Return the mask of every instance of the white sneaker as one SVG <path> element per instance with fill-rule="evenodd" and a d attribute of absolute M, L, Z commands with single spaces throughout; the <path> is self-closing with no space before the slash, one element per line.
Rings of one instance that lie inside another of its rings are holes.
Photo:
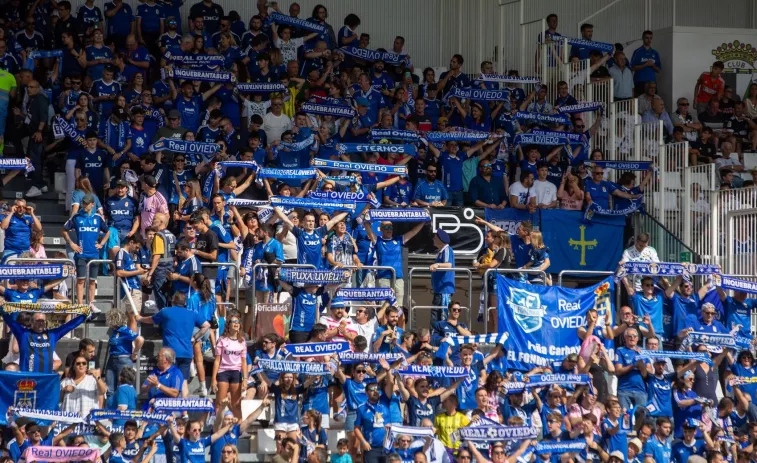
<path fill-rule="evenodd" d="M 48 186 L 46 185 L 42 187 L 41 190 L 42 193 L 47 193 L 48 191 Z"/>
<path fill-rule="evenodd" d="M 203 384 L 200 389 L 199 394 L 200 397 L 204 398 L 208 396 L 208 390 L 205 384 Z"/>
<path fill-rule="evenodd" d="M 24 196 L 31 198 L 40 196 L 43 194 L 41 190 L 37 187 L 36 186 L 32 186 L 25 194 Z"/>

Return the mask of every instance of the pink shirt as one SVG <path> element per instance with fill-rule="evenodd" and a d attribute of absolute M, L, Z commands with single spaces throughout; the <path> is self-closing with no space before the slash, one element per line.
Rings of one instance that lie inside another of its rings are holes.
<path fill-rule="evenodd" d="M 216 344 L 215 354 L 220 359 L 219 372 L 232 371 L 242 371 L 242 360 L 246 357 L 247 351 L 246 343 L 242 341 L 233 340 L 222 335 L 218 340 Z"/>
<path fill-rule="evenodd" d="M 146 231 L 152 224 L 154 218 L 157 213 L 168 213 L 168 209 L 166 200 L 161 193 L 157 192 L 154 195 L 150 196 L 143 194 L 140 199 L 139 209 L 140 215 L 140 227 L 143 238 L 146 235 Z"/>

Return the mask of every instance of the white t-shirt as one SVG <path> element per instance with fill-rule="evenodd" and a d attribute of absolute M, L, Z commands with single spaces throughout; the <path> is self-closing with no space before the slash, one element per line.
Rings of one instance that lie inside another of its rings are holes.
<path fill-rule="evenodd" d="M 377 318 L 375 317 L 364 324 L 355 323 L 354 327 L 358 335 L 365 337 L 368 342 L 368 346 L 365 350 L 365 352 L 370 352 L 373 338 L 377 323 Z"/>
<path fill-rule="evenodd" d="M 275 141 L 280 141 L 283 133 L 284 132 L 292 128 L 292 120 L 287 115 L 283 113 L 279 116 L 277 116 L 270 112 L 263 117 L 263 125 L 262 127 L 265 133 L 269 144 Z"/>
<path fill-rule="evenodd" d="M 523 205 L 527 205 L 531 197 L 536 197 L 535 189 L 533 187 L 529 188 L 524 187 L 521 182 L 516 182 L 510 186 L 510 196 L 516 196 L 518 204 Z"/>
<path fill-rule="evenodd" d="M 641 252 L 634 246 L 628 247 L 630 248 L 625 249 L 622 255 L 622 261 L 627 262 L 660 262 L 657 252 L 652 246 L 646 246 Z M 642 275 L 633 275 L 633 281 L 635 292 L 641 292 L 641 285 Z"/>
<path fill-rule="evenodd" d="M 535 190 L 536 202 L 537 205 L 543 204 L 548 205 L 552 203 L 557 200 L 556 194 L 557 190 L 554 184 L 548 181 L 544 181 L 536 180 L 534 184 L 533 190 Z"/>
<path fill-rule="evenodd" d="M 275 47 L 281 50 L 284 65 L 287 65 L 288 62 L 297 60 L 297 49 L 302 46 L 304 42 L 303 38 L 293 38 L 286 42 L 279 38 L 275 43 Z"/>

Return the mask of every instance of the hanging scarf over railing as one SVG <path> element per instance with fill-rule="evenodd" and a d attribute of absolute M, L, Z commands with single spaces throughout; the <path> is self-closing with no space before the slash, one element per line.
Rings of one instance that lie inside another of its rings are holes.
<path fill-rule="evenodd" d="M 28 168 L 31 163 L 27 158 L 0 158 L 0 169 L 9 170 L 28 170 Z"/>
<path fill-rule="evenodd" d="M 721 273 L 720 265 L 714 264 L 672 263 L 662 262 L 626 262 L 618 268 L 619 278 L 626 275 L 672 276 L 685 275 L 683 274 L 694 275 L 704 275 L 717 274 Z"/>
<path fill-rule="evenodd" d="M 353 118 L 357 114 L 353 107 L 342 105 L 336 105 L 313 103 L 304 103 L 301 107 L 301 111 L 307 114 L 312 114 L 328 116 L 332 116 L 340 118 Z"/>
<path fill-rule="evenodd" d="M 318 209 L 329 208 L 334 210 L 347 211 L 354 211 L 356 207 L 355 202 L 345 201 L 336 201 L 307 198 L 302 198 L 279 196 L 274 196 L 270 198 L 270 200 L 272 206 L 309 209 Z"/>
<path fill-rule="evenodd" d="M 333 342 L 313 342 L 298 344 L 287 344 L 284 348 L 284 350 L 294 357 L 304 357 L 323 356 L 350 351 L 350 346 L 348 342 L 344 341 L 335 341 Z"/>
<path fill-rule="evenodd" d="M 409 142 L 419 142 L 421 135 L 415 131 L 390 129 L 372 129 L 370 133 L 372 140 L 380 140 L 382 139 L 397 140 Z"/>
<path fill-rule="evenodd" d="M 393 66 L 397 66 L 405 62 L 408 59 L 406 55 L 399 54 L 392 52 L 372 50 L 353 46 L 348 46 L 337 49 L 336 51 L 340 51 L 346 55 L 363 60 L 372 62 L 381 61 Z"/>
<path fill-rule="evenodd" d="M 268 359 L 258 359 L 258 367 L 268 370 L 283 373 L 303 374 L 317 376 L 329 375 L 331 372 L 326 364 L 322 363 L 298 361 L 272 360 Z"/>
<path fill-rule="evenodd" d="M 330 160 L 315 158 L 312 163 L 313 166 L 319 168 L 325 167 L 331 169 L 335 169 L 365 173 L 375 173 L 391 175 L 395 174 L 400 175 L 407 174 L 407 167 L 404 165 L 392 165 L 370 164 Z"/>
<path fill-rule="evenodd" d="M 591 222 L 594 215 L 607 216 L 614 216 L 616 217 L 621 216 L 625 217 L 634 213 L 642 208 L 643 204 L 641 198 L 638 200 L 633 200 L 630 206 L 621 210 L 606 209 L 598 205 L 596 202 L 592 203 L 584 210 L 583 221 L 587 222 Z"/>
<path fill-rule="evenodd" d="M 372 144 L 350 143 L 340 143 L 335 146 L 338 153 L 342 154 L 347 153 L 383 153 L 408 154 L 412 156 L 417 156 L 417 149 L 415 145 L 409 144 Z"/>
<path fill-rule="evenodd" d="M 283 92 L 287 90 L 286 84 L 279 83 L 257 82 L 251 83 L 238 83 L 236 87 L 240 93 L 268 93 Z"/>
<path fill-rule="evenodd" d="M 164 79 L 165 77 L 183 80 L 200 81 L 215 83 L 236 83 L 236 78 L 232 73 L 226 72 L 217 72 L 194 69 L 174 68 L 166 72 L 166 70 L 161 70 L 161 74 Z"/>
<path fill-rule="evenodd" d="M 314 285 L 337 284 L 346 283 L 351 277 L 351 272 L 348 270 L 315 270 L 311 269 L 281 268 L 279 278 L 284 281 L 297 284 Z"/>
<path fill-rule="evenodd" d="M 165 150 L 177 153 L 188 154 L 199 154 L 207 157 L 220 151 L 220 146 L 215 143 L 210 143 L 194 141 L 189 141 L 163 138 L 157 141 L 148 148 L 150 152 L 164 151 Z"/>
<path fill-rule="evenodd" d="M 327 28 L 323 25 L 310 21 L 293 17 L 276 12 L 269 14 L 269 18 L 276 24 L 283 24 L 306 30 L 312 32 L 316 32 L 320 34 L 324 34 L 327 32 Z"/>
<path fill-rule="evenodd" d="M 34 264 L 32 265 L 0 265 L 0 279 L 60 279 L 75 275 L 75 269 L 69 264 Z"/>
<path fill-rule="evenodd" d="M 76 304 L 60 300 L 40 300 L 36 303 L 26 302 L 6 302 L 3 306 L 3 310 L 7 313 L 33 312 L 35 313 L 82 315 L 89 316 L 92 311 L 92 307 L 88 304 Z"/>
<path fill-rule="evenodd" d="M 409 222 L 428 222 L 432 220 L 427 209 L 400 208 L 402 209 L 371 209 L 368 213 L 369 220 L 374 221 Z"/>

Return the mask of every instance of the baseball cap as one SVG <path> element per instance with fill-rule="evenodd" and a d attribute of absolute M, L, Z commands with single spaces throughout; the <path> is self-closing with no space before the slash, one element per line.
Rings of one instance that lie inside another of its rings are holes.
<path fill-rule="evenodd" d="M 333 297 L 335 298 L 331 300 L 330 307 L 331 309 L 338 308 L 344 308 L 347 306 L 346 301 L 345 301 L 340 297 Z"/>
<path fill-rule="evenodd" d="M 125 110 L 123 109 L 125 108 L 117 107 L 112 111 L 112 115 L 116 116 L 118 119 L 122 121 L 127 119 L 127 115 Z"/>
<path fill-rule="evenodd" d="M 448 118 L 447 118 L 443 116 L 439 118 L 438 117 L 437 123 L 448 123 Z"/>
<path fill-rule="evenodd" d="M 90 204 L 94 203 L 94 197 L 90 194 L 88 194 L 84 196 L 81 201 L 84 204 Z"/>
<path fill-rule="evenodd" d="M 445 231 L 441 229 L 437 230 L 436 235 L 441 242 L 445 244 L 449 244 L 450 240 L 450 238 L 449 234 Z"/>
<path fill-rule="evenodd" d="M 169 119 L 179 119 L 181 116 L 180 112 L 176 109 L 173 109 L 169 111 L 168 116 Z"/>
<path fill-rule="evenodd" d="M 130 186 L 128 184 L 125 180 L 121 179 L 120 179 L 115 182 L 116 187 L 126 187 Z"/>
<path fill-rule="evenodd" d="M 142 179 L 143 182 L 150 187 L 153 188 L 157 186 L 157 182 L 154 176 L 150 175 L 144 175 Z"/>

